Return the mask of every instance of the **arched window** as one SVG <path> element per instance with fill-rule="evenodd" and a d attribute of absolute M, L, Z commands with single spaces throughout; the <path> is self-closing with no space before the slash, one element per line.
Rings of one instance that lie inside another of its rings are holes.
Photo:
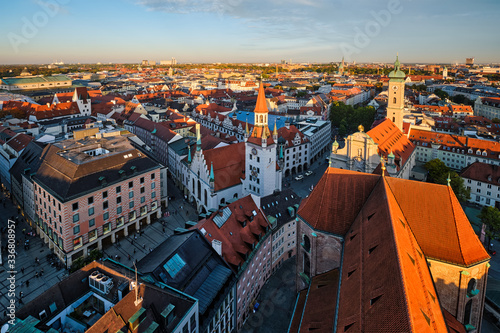
<path fill-rule="evenodd" d="M 395 117 L 393 117 L 392 121 L 395 123 Z"/>
<path fill-rule="evenodd" d="M 303 237 L 303 244 L 302 242 L 303 248 L 306 250 L 304 251 L 310 252 L 310 246 L 311 248 L 310 240 L 308 236 L 304 234 Z"/>
<path fill-rule="evenodd" d="M 476 292 L 477 280 L 473 278 L 469 281 L 467 289 L 467 294 L 469 297 L 474 296 L 475 296 Z"/>
<path fill-rule="evenodd" d="M 204 193 L 204 205 L 207 206 L 207 191 L 205 188 Z"/>
<path fill-rule="evenodd" d="M 201 183 L 199 179 L 198 181 L 198 185 L 197 196 L 200 201 L 201 199 Z"/>
<path fill-rule="evenodd" d="M 304 274 L 308 277 L 310 277 L 310 261 L 309 257 L 305 252 L 303 255 L 303 266 L 304 264 L 303 270 Z"/>
<path fill-rule="evenodd" d="M 471 320 L 471 314 L 472 304 L 472 300 L 470 300 L 466 303 L 464 317 L 464 322 L 462 322 L 466 325 L 470 324 Z"/>
<path fill-rule="evenodd" d="M 396 97 L 393 98 L 393 102 L 395 105 L 397 100 Z"/>

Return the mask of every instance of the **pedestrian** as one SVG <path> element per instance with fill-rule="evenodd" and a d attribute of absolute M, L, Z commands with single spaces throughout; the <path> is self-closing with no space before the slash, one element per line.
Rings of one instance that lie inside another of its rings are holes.
<path fill-rule="evenodd" d="M 118 255 L 115 255 L 115 259 L 118 259 Z"/>
<path fill-rule="evenodd" d="M 146 244 L 143 244 L 143 249 L 146 249 Z"/>
<path fill-rule="evenodd" d="M 23 296 L 23 292 L 22 290 L 19 294 L 19 298 L 22 298 Z"/>
<path fill-rule="evenodd" d="M 38 274 L 40 273 L 36 272 L 35 274 L 35 278 L 38 278 Z"/>
<path fill-rule="evenodd" d="M 165 233 L 165 229 L 166 228 L 162 227 L 162 232 Z"/>
<path fill-rule="evenodd" d="M 26 287 L 29 287 L 29 280 L 27 280 L 26 283 Z"/>
<path fill-rule="evenodd" d="M 21 270 L 22 274 L 24 274 L 24 267 L 22 267 Z"/>
<path fill-rule="evenodd" d="M 128 260 L 132 259 L 131 258 L 130 254 L 128 254 Z"/>
<path fill-rule="evenodd" d="M 134 247 L 133 253 L 135 254 L 136 253 L 136 249 Z"/>
<path fill-rule="evenodd" d="M 40 274 L 41 275 L 45 274 L 44 273 L 44 269 L 42 267 Z"/>

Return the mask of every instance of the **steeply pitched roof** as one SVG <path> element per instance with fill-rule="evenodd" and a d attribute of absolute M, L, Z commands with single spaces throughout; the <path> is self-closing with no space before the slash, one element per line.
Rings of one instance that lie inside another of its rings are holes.
<path fill-rule="evenodd" d="M 298 213 L 312 228 L 343 236 L 346 235 L 354 220 L 359 213 L 381 178 L 391 190 L 397 203 L 400 207 L 412 230 L 419 245 L 427 257 L 464 266 L 468 266 L 490 259 L 474 232 L 466 216 L 451 189 L 446 186 L 355 172 L 339 169 L 329 168 L 322 177 L 309 197 L 303 201 Z"/>
<path fill-rule="evenodd" d="M 256 113 L 268 113 L 268 111 L 265 93 L 264 89 L 264 85 L 261 83 L 259 87 L 257 100 L 256 105 L 254 111 Z"/>
<path fill-rule="evenodd" d="M 223 209 L 200 221 L 195 227 L 199 229 L 204 233 L 207 240 L 211 242 L 215 239 L 222 242 L 222 256 L 236 271 L 245 261 L 246 256 L 252 252 L 253 248 L 259 241 L 259 237 L 264 235 L 269 224 L 267 220 L 255 203 L 250 195 L 249 195 L 229 204 Z"/>
<path fill-rule="evenodd" d="M 381 123 L 366 133 L 369 136 L 378 144 L 378 153 L 386 158 L 391 152 L 396 156 L 396 161 L 401 160 L 399 167 L 401 167 L 409 158 L 415 148 L 415 146 L 397 127 L 391 120 L 387 118 Z"/>
<path fill-rule="evenodd" d="M 206 164 L 209 168 L 213 164 L 215 179 L 214 190 L 217 191 L 236 185 L 241 183 L 241 179 L 245 178 L 244 169 L 245 171 L 245 143 L 241 142 L 242 143 L 233 144 L 213 149 L 206 150 L 202 151 L 205 158 Z"/>
<path fill-rule="evenodd" d="M 370 174 L 361 173 L 340 169 L 328 168 L 323 176 L 317 184 L 309 197 L 303 200 L 298 213 L 309 225 L 315 229 L 322 230 L 339 235 L 344 235 L 348 230 L 354 219 L 357 215 L 379 179 L 379 176 Z"/>
<path fill-rule="evenodd" d="M 476 161 L 468 166 L 462 171 L 460 175 L 462 178 L 466 178 L 477 181 L 490 184 L 497 186 L 500 186 L 500 167 L 496 165 L 489 164 Z"/>

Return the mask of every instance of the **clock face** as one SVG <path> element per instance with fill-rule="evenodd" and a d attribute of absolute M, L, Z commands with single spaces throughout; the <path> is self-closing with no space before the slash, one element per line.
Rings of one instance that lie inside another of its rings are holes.
<path fill-rule="evenodd" d="M 253 148 L 251 152 L 252 152 L 253 155 L 257 155 L 257 151 L 256 148 Z"/>
<path fill-rule="evenodd" d="M 399 90 L 398 89 L 398 86 L 394 86 L 391 88 L 395 91 Z"/>

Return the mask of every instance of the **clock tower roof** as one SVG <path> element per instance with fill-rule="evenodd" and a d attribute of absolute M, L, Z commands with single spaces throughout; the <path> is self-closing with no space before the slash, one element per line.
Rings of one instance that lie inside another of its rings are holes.
<path fill-rule="evenodd" d="M 402 70 L 401 72 L 399 59 L 398 55 L 394 64 L 394 70 L 390 72 L 388 76 L 389 76 L 390 79 L 405 79 L 406 75 Z"/>
<path fill-rule="evenodd" d="M 254 111 L 256 113 L 268 113 L 268 111 L 265 94 L 263 81 L 261 81 L 258 94 L 256 105 Z"/>

